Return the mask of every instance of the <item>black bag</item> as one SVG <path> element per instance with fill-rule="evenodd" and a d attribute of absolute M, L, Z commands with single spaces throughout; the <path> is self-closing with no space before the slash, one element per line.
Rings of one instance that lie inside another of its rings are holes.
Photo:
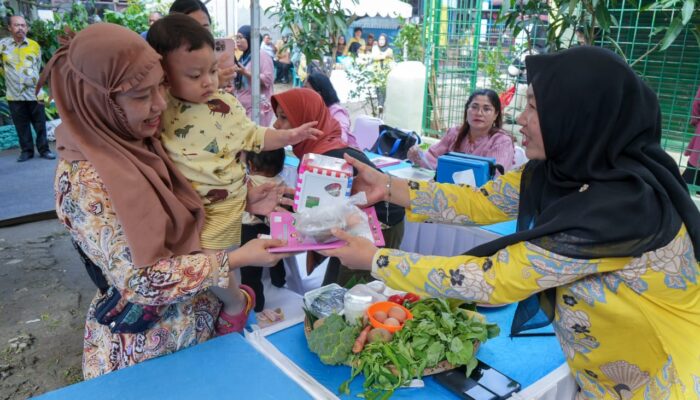
<path fill-rule="evenodd" d="M 110 286 L 104 275 L 98 266 L 87 256 L 76 242 L 72 241 L 73 244 L 85 266 L 87 272 L 93 282 L 98 288 L 102 296 L 96 303 L 95 308 L 95 318 L 100 324 L 108 326 L 112 333 L 128 333 L 130 334 L 141 333 L 147 330 L 160 320 L 161 314 L 168 306 L 159 306 L 139 305 L 124 300 L 119 292 L 114 286 Z"/>
<path fill-rule="evenodd" d="M 370 150 L 371 152 L 382 155 L 404 160 L 407 159 L 407 151 L 413 146 L 421 143 L 420 137 L 416 132 L 403 130 L 386 125 L 379 125 L 379 135 L 377 140 Z"/>

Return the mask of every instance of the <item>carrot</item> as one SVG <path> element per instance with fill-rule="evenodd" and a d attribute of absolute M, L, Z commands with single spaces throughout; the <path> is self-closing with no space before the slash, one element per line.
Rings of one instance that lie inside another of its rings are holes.
<path fill-rule="evenodd" d="M 361 352 L 365 345 L 367 340 L 368 334 L 372 327 L 370 324 L 363 329 L 358 337 L 355 342 L 352 348 L 352 352 L 356 354 Z"/>

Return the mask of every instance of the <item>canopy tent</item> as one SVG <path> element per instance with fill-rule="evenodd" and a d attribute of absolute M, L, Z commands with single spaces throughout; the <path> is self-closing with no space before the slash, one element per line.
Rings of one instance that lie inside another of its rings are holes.
<path fill-rule="evenodd" d="M 398 0 L 384 0 L 380 1 L 374 0 L 350 0 L 341 0 L 341 6 L 350 14 L 359 17 L 383 17 L 396 18 L 401 17 L 405 19 L 411 18 L 413 9 L 411 5 Z"/>
<path fill-rule="evenodd" d="M 412 17 L 413 6 L 398 0 L 340 0 L 341 7 L 346 10 L 348 15 L 353 15 L 359 17 L 363 17 L 367 16 L 372 17 L 374 16 L 396 18 L 401 17 L 408 19 Z M 264 10 L 277 4 L 278 0 L 259 0 L 260 7 Z"/>
<path fill-rule="evenodd" d="M 356 20 L 351 24 L 347 27 L 351 30 L 356 27 L 364 28 L 364 30 L 371 29 L 393 30 L 397 30 L 400 28 L 400 24 L 399 20 L 395 18 L 377 17 L 365 17 Z M 377 36 L 375 33 L 375 37 Z"/>

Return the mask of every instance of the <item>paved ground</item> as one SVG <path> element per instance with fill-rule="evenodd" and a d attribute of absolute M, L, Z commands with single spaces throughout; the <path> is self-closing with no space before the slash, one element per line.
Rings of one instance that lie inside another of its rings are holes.
<path fill-rule="evenodd" d="M 36 154 L 34 158 L 22 163 L 16 161 L 19 154 L 19 149 L 15 148 L 7 150 L 0 151 L 0 177 L 2 177 L 2 185 L 0 185 L 0 221 L 3 221 L 26 215 L 49 211 L 54 209 L 53 178 L 57 160 L 47 160 L 39 158 Z M 15 201 L 21 199 L 26 201 Z"/>
<path fill-rule="evenodd" d="M 19 399 L 29 397 L 79 381 L 83 377 L 80 371 L 84 317 L 87 307 L 96 291 L 85 273 L 66 231 L 55 219 L 0 229 L 0 399 Z"/>

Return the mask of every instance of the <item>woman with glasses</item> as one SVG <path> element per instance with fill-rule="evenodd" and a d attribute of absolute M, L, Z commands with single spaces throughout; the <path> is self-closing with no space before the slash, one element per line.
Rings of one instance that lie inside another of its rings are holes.
<path fill-rule="evenodd" d="M 497 164 L 502 165 L 506 171 L 512 168 L 514 161 L 515 150 L 512 136 L 502 129 L 502 122 L 501 105 L 497 93 L 489 89 L 482 89 L 474 92 L 469 97 L 464 109 L 464 120 L 462 126 L 456 126 L 448 130 L 441 140 L 424 152 L 417 146 L 412 147 L 408 152 L 408 158 L 417 165 L 425 168 L 436 169 L 438 157 L 449 152 L 459 152 L 479 156 L 495 158 Z"/>

